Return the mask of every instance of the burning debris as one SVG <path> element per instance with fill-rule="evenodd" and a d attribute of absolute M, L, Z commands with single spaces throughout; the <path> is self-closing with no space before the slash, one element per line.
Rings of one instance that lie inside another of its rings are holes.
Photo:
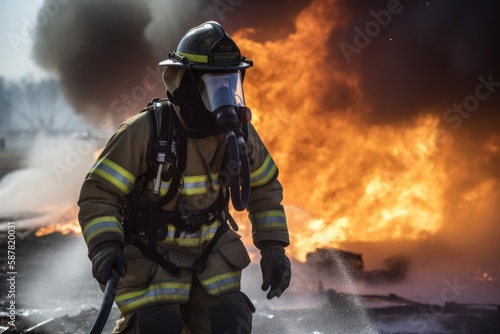
<path fill-rule="evenodd" d="M 77 215 L 78 209 L 75 205 L 74 207 L 64 212 L 62 216 L 51 222 L 43 226 L 36 230 L 35 235 L 37 237 L 51 234 L 55 233 L 59 233 L 64 235 L 71 234 L 81 234 L 81 229 L 78 220 Z"/>
<path fill-rule="evenodd" d="M 364 282 L 370 284 L 380 284 L 395 283 L 405 279 L 409 266 L 409 260 L 403 256 L 397 256 L 389 257 L 383 261 L 387 268 L 367 271 L 363 271 L 364 267 L 362 255 L 348 251 L 331 248 L 319 248 L 314 252 L 306 254 L 306 260 L 305 265 L 310 267 L 316 270 L 320 273 L 324 273 L 330 276 L 335 276 L 348 274 L 351 279 Z"/>
<path fill-rule="evenodd" d="M 330 248 L 318 248 L 314 252 L 306 254 L 306 265 L 311 267 L 316 270 L 335 276 L 341 273 L 347 272 L 352 277 L 358 279 L 362 278 L 363 274 L 363 262 L 361 254 Z"/>

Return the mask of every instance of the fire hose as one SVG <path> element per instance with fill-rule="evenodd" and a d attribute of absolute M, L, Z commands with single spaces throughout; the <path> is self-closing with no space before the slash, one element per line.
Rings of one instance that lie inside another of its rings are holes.
<path fill-rule="evenodd" d="M 248 157 L 245 143 L 243 137 L 235 135 L 234 131 L 228 131 L 226 135 L 229 148 L 229 153 L 230 161 L 235 162 L 239 162 L 238 166 L 241 171 L 235 173 L 232 169 L 230 173 L 230 190 L 233 207 L 238 211 L 244 210 L 248 205 L 250 193 L 250 171 Z"/>
<path fill-rule="evenodd" d="M 116 292 L 117 288 L 117 284 L 120 276 L 117 271 L 113 269 L 106 283 L 104 295 L 99 311 L 95 320 L 88 334 L 100 334 L 102 331 L 106 323 L 113 305 Z"/>
<path fill-rule="evenodd" d="M 229 179 L 230 193 L 233 206 L 237 211 L 242 211 L 248 206 L 250 194 L 250 171 L 248 155 L 241 124 L 240 118 L 244 118 L 245 122 L 249 121 L 249 115 L 250 111 L 247 107 L 224 106 L 219 108 L 216 114 L 216 125 L 226 133 L 226 139 L 228 144 L 230 164 Z M 240 116 L 243 110 L 245 117 Z"/>

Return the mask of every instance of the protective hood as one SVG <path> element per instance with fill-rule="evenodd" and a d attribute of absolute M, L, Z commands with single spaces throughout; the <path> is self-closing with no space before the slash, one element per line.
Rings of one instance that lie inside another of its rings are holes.
<path fill-rule="evenodd" d="M 209 110 L 207 110 L 196 85 L 192 81 L 185 68 L 171 67 L 167 67 L 163 74 L 163 80 L 167 90 L 167 96 L 172 103 L 177 106 L 176 111 L 187 128 L 195 131 L 204 136 L 216 135 L 221 132 L 217 126 L 213 117 Z"/>

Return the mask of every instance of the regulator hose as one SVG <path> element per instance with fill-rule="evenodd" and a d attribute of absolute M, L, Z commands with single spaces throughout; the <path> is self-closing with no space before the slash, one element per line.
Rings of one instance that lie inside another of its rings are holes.
<path fill-rule="evenodd" d="M 100 334 L 102 331 L 106 323 L 113 305 L 116 292 L 117 288 L 117 284 L 119 279 L 119 275 L 117 271 L 113 269 L 106 283 L 103 300 L 97 316 L 88 334 Z"/>
<path fill-rule="evenodd" d="M 248 156 L 245 142 L 242 136 L 237 137 L 234 131 L 227 131 L 226 136 L 229 149 L 230 169 L 229 174 L 229 185 L 231 198 L 233 206 L 237 211 L 241 211 L 247 208 L 249 202 L 250 192 L 250 170 Z"/>

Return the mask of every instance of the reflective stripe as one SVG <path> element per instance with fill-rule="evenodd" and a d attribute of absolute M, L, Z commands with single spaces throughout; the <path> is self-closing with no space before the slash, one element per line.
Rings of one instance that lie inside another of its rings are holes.
<path fill-rule="evenodd" d="M 92 239 L 99 235 L 103 233 L 118 233 L 124 236 L 123 228 L 117 218 L 113 216 L 102 216 L 104 217 L 99 217 L 92 220 L 83 227 L 83 235 L 88 246 Z"/>
<path fill-rule="evenodd" d="M 188 176 L 184 177 L 184 182 L 183 186 L 185 195 L 193 195 L 206 194 L 209 187 L 209 180 L 207 175 L 201 175 L 199 176 Z M 170 187 L 171 181 L 166 182 L 162 182 L 160 189 L 160 195 L 165 196 L 168 191 Z M 219 190 L 218 174 L 216 173 L 211 175 L 212 186 L 215 190 Z M 148 187 L 151 191 L 154 186 L 154 179 L 148 183 Z"/>
<path fill-rule="evenodd" d="M 125 194 L 127 194 L 133 189 L 135 181 L 135 176 L 129 172 L 125 169 L 114 162 L 106 158 L 100 158 L 94 165 L 89 172 L 100 176 L 112 184 L 119 189 Z"/>
<path fill-rule="evenodd" d="M 165 182 L 166 181 L 162 181 L 160 188 L 160 196 L 165 196 L 167 193 L 170 187 L 171 183 L 171 181 Z M 152 191 L 154 188 L 154 186 L 155 180 L 153 180 L 148 183 L 148 189 Z"/>
<path fill-rule="evenodd" d="M 227 290 L 240 289 L 241 270 L 235 271 L 222 274 L 211 277 L 201 282 L 207 290 L 211 295 L 216 295 Z"/>
<path fill-rule="evenodd" d="M 189 195 L 196 195 L 208 193 L 207 192 L 209 185 L 209 179 L 207 175 L 202 175 L 198 176 L 184 176 L 184 182 L 183 186 L 184 190 L 184 194 Z M 215 190 L 219 190 L 218 178 L 218 174 L 211 174 L 212 185 Z"/>
<path fill-rule="evenodd" d="M 179 238 L 175 238 L 175 234 L 176 228 L 172 225 L 168 223 L 168 230 L 167 237 L 161 242 L 167 244 L 177 244 L 181 246 L 188 247 L 199 247 L 204 243 L 210 241 L 214 236 L 219 226 L 221 225 L 219 220 L 215 220 L 210 226 L 206 225 L 202 225 L 202 230 L 194 233 L 181 232 Z"/>
<path fill-rule="evenodd" d="M 254 215 L 254 220 L 253 222 L 258 230 L 267 229 L 287 229 L 285 213 L 281 210 L 271 210 L 267 211 L 261 212 Z"/>
<path fill-rule="evenodd" d="M 269 153 L 262 165 L 257 169 L 250 174 L 251 182 L 251 187 L 256 187 L 264 185 L 272 179 L 275 175 L 277 171 L 277 167 L 274 162 Z"/>
<path fill-rule="evenodd" d="M 189 300 L 189 295 L 191 283 L 171 282 L 166 283 L 151 284 L 147 289 L 134 292 L 127 293 L 120 295 L 115 298 L 115 302 L 122 313 L 126 313 L 137 309 L 142 306 L 159 302 L 185 302 Z"/>
<path fill-rule="evenodd" d="M 197 62 L 202 63 L 208 63 L 208 56 L 204 55 L 199 55 L 191 54 L 179 51 L 176 51 L 178 55 L 186 57 L 189 61 Z"/>

